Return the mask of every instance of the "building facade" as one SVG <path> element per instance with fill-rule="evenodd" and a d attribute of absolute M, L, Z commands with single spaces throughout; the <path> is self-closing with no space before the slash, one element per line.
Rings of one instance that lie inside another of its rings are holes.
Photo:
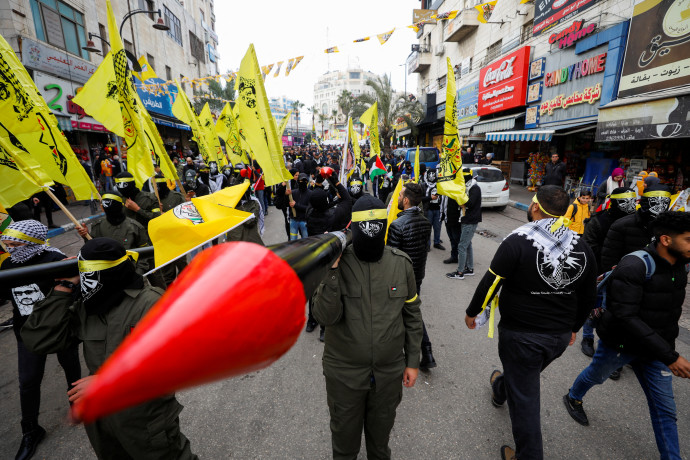
<path fill-rule="evenodd" d="M 324 123 L 325 129 L 334 130 L 334 129 L 343 130 L 346 126 L 347 118 L 342 112 L 338 104 L 338 98 L 343 91 L 347 91 L 356 97 L 365 94 L 374 95 L 374 90 L 365 82 L 376 78 L 376 74 L 357 68 L 340 71 L 335 71 L 327 72 L 318 79 L 314 86 L 314 105 L 317 109 L 319 114 L 329 117 L 329 121 Z M 316 118 L 317 131 L 321 134 L 320 122 Z"/>

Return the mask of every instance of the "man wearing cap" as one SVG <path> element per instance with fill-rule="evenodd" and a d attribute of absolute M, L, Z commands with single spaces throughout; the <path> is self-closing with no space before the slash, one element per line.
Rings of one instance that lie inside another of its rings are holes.
<path fill-rule="evenodd" d="M 492 404 L 498 408 L 507 401 L 516 449 L 505 445 L 501 447 L 501 459 L 543 459 L 540 411 L 540 373 L 574 343 L 577 331 L 581 328 L 594 302 L 596 294 L 596 267 L 591 249 L 568 227 L 569 221 L 563 217 L 569 205 L 569 196 L 560 186 L 542 186 L 534 197 L 527 211 L 529 222 L 513 231 L 499 246 L 487 272 L 481 280 L 467 309 L 465 321 L 468 328 L 473 329 L 487 320 L 493 329 L 491 301 L 501 287 L 499 306 L 500 314 L 498 352 L 504 371 L 494 370 L 491 374 Z"/>
<path fill-rule="evenodd" d="M 150 220 L 160 215 L 160 206 L 154 194 L 142 191 L 136 186 L 134 178 L 132 174 L 128 172 L 121 172 L 115 179 L 116 190 L 124 197 L 125 216 L 136 220 L 146 228 Z"/>
<path fill-rule="evenodd" d="M 355 459 L 359 452 L 363 428 L 368 458 L 390 458 L 389 437 L 394 424 L 396 409 L 402 398 L 402 384 L 408 388 L 414 386 L 418 373 L 422 332 L 421 302 L 416 291 L 415 276 L 410 258 L 402 251 L 385 245 L 387 215 L 384 203 L 373 197 L 364 194 L 355 204 L 352 215 L 352 245 L 345 249 L 316 291 L 313 314 L 318 322 L 326 327 L 323 369 L 326 382 L 327 402 L 330 410 L 333 457 L 339 459 Z"/>
<path fill-rule="evenodd" d="M 11 300 L 13 308 L 13 327 L 17 343 L 18 372 L 19 382 L 19 396 L 21 411 L 22 440 L 15 459 L 26 460 L 33 456 L 39 443 L 47 433 L 38 423 L 41 394 L 40 390 L 46 362 L 46 353 L 35 353 L 26 347 L 20 335 L 20 331 L 32 312 L 37 302 L 45 298 L 53 287 L 54 279 L 39 275 L 29 275 L 19 281 L 11 283 L 3 283 L 0 287 L 0 299 Z M 0 269 L 5 270 L 62 260 L 66 257 L 60 250 L 48 246 L 46 240 L 47 228 L 36 220 L 22 220 L 11 223 L 1 236 L 2 243 L 7 247 L 10 256 L 2 262 Z M 81 369 L 78 352 L 78 343 L 60 350 L 57 354 L 58 361 L 65 372 L 68 390 L 72 388 L 72 384 L 81 378 Z"/>
<path fill-rule="evenodd" d="M 135 270 L 137 253 L 127 252 L 120 243 L 108 238 L 97 238 L 87 242 L 78 254 L 79 276 L 66 279 L 58 279 L 54 288 L 45 299 L 38 304 L 21 332 L 28 348 L 38 353 L 58 352 L 82 341 L 85 361 L 91 375 L 78 381 L 68 393 L 71 403 L 79 400 L 87 389 L 94 374 L 115 350 L 162 294 L 163 290 L 145 285 L 142 278 Z M 180 432 L 179 417 L 182 407 L 173 395 L 167 395 L 103 418 L 84 427 L 98 459 L 161 459 L 165 458 L 194 459 L 188 439 Z M 73 292 L 79 288 L 81 292 L 80 300 L 74 301 Z"/>

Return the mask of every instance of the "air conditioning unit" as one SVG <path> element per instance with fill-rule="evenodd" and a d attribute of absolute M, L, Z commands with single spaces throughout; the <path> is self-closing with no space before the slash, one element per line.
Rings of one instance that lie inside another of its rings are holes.
<path fill-rule="evenodd" d="M 445 45 L 441 44 L 442 45 L 436 45 L 434 48 L 434 54 L 437 56 L 442 56 L 445 52 Z"/>

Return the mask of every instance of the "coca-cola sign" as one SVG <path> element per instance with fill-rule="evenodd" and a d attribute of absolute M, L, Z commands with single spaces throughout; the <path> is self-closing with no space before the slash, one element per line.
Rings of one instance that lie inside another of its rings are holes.
<path fill-rule="evenodd" d="M 480 85 L 479 92 L 478 115 L 482 116 L 526 105 L 525 99 L 531 47 L 526 46 L 504 57 L 481 69 L 479 81 Z"/>

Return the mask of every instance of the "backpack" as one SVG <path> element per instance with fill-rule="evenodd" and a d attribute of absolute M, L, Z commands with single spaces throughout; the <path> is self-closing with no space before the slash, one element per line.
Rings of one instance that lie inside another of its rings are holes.
<path fill-rule="evenodd" d="M 611 276 L 615 268 L 600 276 L 597 285 L 597 294 L 595 306 L 590 313 L 589 317 L 595 325 L 597 324 L 607 307 L 607 292 Z M 647 252 L 643 250 L 638 250 L 626 255 L 636 256 L 645 263 L 646 272 L 645 273 L 645 281 L 649 281 L 655 273 L 656 264 L 652 256 Z"/>

